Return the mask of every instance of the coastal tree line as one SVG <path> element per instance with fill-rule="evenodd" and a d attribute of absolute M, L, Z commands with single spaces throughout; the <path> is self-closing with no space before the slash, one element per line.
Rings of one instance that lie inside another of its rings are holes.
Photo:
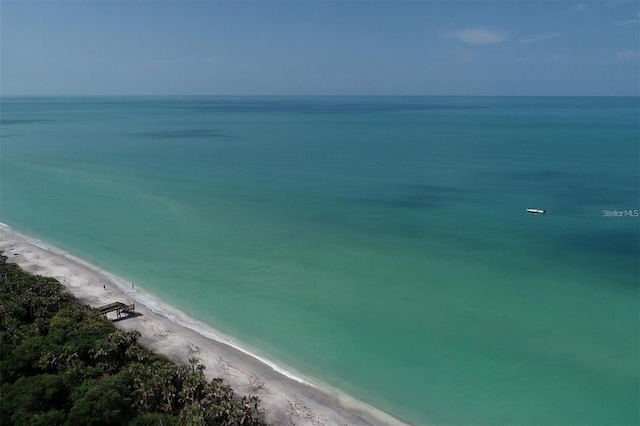
<path fill-rule="evenodd" d="M 220 379 L 206 380 L 203 366 L 193 357 L 187 366 L 176 364 L 138 344 L 139 333 L 122 331 L 68 294 L 57 280 L 24 272 L 0 251 L 0 425 L 135 425 L 266 425 L 256 396 L 239 397 Z"/>

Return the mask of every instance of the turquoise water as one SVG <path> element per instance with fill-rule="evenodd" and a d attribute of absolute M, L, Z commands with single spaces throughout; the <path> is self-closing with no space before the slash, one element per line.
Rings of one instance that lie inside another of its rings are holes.
<path fill-rule="evenodd" d="M 0 221 L 53 243 L 116 274 L 304 376 L 325 382 L 414 424 L 620 425 L 640 423 L 639 392 L 639 207 L 639 104 L 637 98 L 345 97 L 147 98 L 2 98 Z M 527 207 L 548 209 L 545 216 L 526 215 Z M 606 216 L 603 210 L 621 212 L 620 217 Z"/>

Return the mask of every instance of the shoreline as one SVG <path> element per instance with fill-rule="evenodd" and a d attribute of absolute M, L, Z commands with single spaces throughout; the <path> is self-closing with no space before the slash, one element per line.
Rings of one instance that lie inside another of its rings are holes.
<path fill-rule="evenodd" d="M 175 362 L 186 364 L 191 357 L 197 357 L 206 367 L 205 373 L 208 379 L 220 377 L 239 395 L 255 395 L 261 399 L 261 408 L 268 422 L 281 425 L 405 425 L 400 420 L 370 405 L 323 384 L 317 385 L 300 377 L 271 361 L 249 351 L 233 340 L 232 336 L 226 336 L 208 325 L 190 318 L 182 312 L 138 288 L 129 289 L 129 282 L 45 242 L 21 233 L 10 226 L 0 222 L 0 248 L 12 263 L 16 263 L 28 272 L 54 278 L 61 282 L 66 290 L 82 303 L 94 307 L 114 302 L 136 303 L 136 316 L 123 318 L 112 322 L 116 327 L 128 331 L 137 330 L 141 335 L 140 342 L 155 352 L 163 355 Z"/>

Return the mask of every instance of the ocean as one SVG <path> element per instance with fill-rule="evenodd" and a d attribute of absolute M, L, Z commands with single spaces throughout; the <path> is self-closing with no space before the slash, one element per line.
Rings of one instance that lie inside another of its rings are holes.
<path fill-rule="evenodd" d="M 638 98 L 534 97 L 2 97 L 1 106 L 0 221 L 61 248 L 134 283 L 139 290 L 228 335 L 249 350 L 314 383 L 327 384 L 416 425 L 628 425 L 640 423 L 639 358 L 640 110 Z M 526 208 L 546 209 L 546 215 L 527 214 Z"/>

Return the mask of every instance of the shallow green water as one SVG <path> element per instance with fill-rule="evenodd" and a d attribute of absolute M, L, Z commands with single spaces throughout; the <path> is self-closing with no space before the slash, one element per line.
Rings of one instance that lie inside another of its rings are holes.
<path fill-rule="evenodd" d="M 638 319 L 639 218 L 638 175 L 638 100 L 634 98 L 556 98 L 305 97 L 290 98 L 3 98 L 0 221 L 53 243 L 131 281 L 170 304 L 248 344 L 253 349 L 309 378 L 322 380 L 415 424 L 636 424 L 639 420 Z M 546 216 L 526 215 L 527 207 L 547 208 Z M 604 217 L 603 210 L 624 212 L 621 217 Z"/>

